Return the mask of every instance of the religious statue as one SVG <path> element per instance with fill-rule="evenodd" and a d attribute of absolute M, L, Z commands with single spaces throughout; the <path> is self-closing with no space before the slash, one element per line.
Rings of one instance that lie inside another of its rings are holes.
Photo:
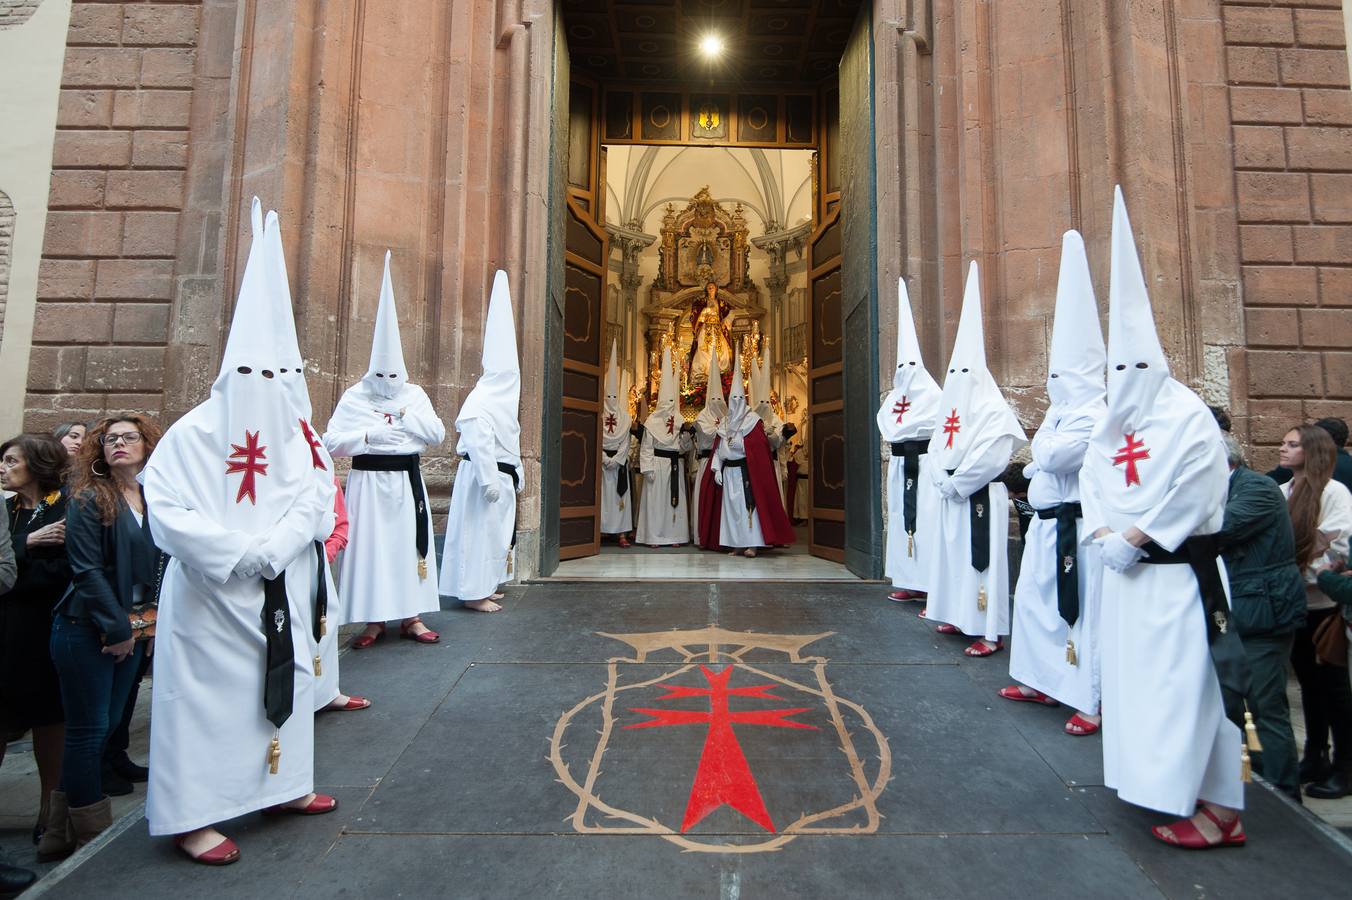
<path fill-rule="evenodd" d="M 689 384 L 707 384 L 711 354 L 716 343 L 718 358 L 726 363 L 732 359 L 732 349 L 729 336 L 733 315 L 730 311 L 726 317 L 722 314 L 717 296 L 717 285 L 711 281 L 705 284 L 705 302 L 694 321 L 694 337 L 690 353 Z"/>

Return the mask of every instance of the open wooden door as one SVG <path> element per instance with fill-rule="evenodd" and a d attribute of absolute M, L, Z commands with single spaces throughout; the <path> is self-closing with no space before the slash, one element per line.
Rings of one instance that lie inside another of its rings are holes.
<path fill-rule="evenodd" d="M 808 411 L 810 420 L 811 490 L 810 553 L 844 563 L 845 555 L 846 468 L 844 394 L 844 342 L 842 326 L 842 256 L 843 238 L 839 152 L 839 92 L 834 84 L 823 89 L 820 102 L 822 138 L 816 160 L 817 226 L 809 239 L 808 308 Z"/>
<path fill-rule="evenodd" d="M 574 74 L 570 80 L 564 239 L 562 390 L 559 514 L 559 559 L 571 559 L 599 553 L 600 434 L 600 414 L 605 361 L 603 355 L 604 296 L 608 237 L 602 226 L 603 174 L 598 137 L 599 89 L 594 82 Z"/>

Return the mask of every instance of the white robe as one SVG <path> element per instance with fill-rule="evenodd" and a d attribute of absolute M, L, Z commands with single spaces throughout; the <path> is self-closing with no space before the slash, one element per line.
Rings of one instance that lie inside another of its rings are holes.
<path fill-rule="evenodd" d="M 340 579 L 344 594 L 341 624 L 402 620 L 439 609 L 437 564 L 430 504 L 426 503 L 427 530 L 429 537 L 425 577 L 419 577 L 414 500 L 407 473 L 403 471 L 350 471 L 345 488 L 349 519 L 349 542 L 341 559 Z M 374 396 L 362 381 L 347 390 L 335 410 L 322 441 L 333 456 L 420 454 L 444 441 L 445 429 L 422 388 L 407 384 L 394 400 Z M 408 434 L 401 446 L 376 450 L 367 443 L 366 434 L 384 426 L 386 412 L 393 413 L 403 408 L 402 422 Z M 331 626 L 339 621 L 330 616 Z"/>
<path fill-rule="evenodd" d="M 626 438 L 620 442 L 613 457 L 606 455 L 603 451 L 600 506 L 601 510 L 601 523 L 600 530 L 602 534 L 626 534 L 633 529 L 634 492 L 632 482 L 623 498 L 618 493 L 618 477 L 622 468 L 627 468 L 631 447 L 631 439 Z"/>
<path fill-rule="evenodd" d="M 1100 666 L 1099 657 L 1100 601 L 1103 567 L 1096 544 L 1082 542 L 1085 535 L 1083 519 L 1079 523 L 1078 559 L 1079 615 L 1074 628 L 1068 628 L 1058 610 L 1057 577 L 1061 562 L 1057 550 L 1057 520 L 1034 518 L 1029 526 L 1014 600 L 1010 677 L 1083 713 L 1097 714 L 1100 701 Z M 1079 473 L 1095 418 L 1074 414 L 1045 421 L 1032 442 L 1033 463 L 1027 501 L 1038 510 L 1080 500 Z M 1071 664 L 1067 658 L 1067 640 L 1073 640 L 1077 664 Z"/>
<path fill-rule="evenodd" d="M 746 493 L 752 490 L 746 467 L 727 467 L 727 461 L 745 459 L 744 437 L 733 437 L 725 443 L 721 443 L 717 455 L 719 468 L 722 472 L 722 503 L 720 515 L 720 545 L 733 548 L 759 548 L 767 546 L 763 534 L 758 511 L 748 515 L 746 504 Z"/>
<path fill-rule="evenodd" d="M 1159 565 L 1140 563 L 1122 574 L 1104 569 L 1101 608 L 1102 731 L 1105 783 L 1127 802 L 1178 816 L 1192 816 L 1199 798 L 1237 810 L 1244 806 L 1244 789 L 1240 775 L 1241 731 L 1225 716 L 1219 684 L 1209 651 L 1202 604 L 1195 575 L 1187 564 Z M 1197 407 L 1194 427 L 1182 431 L 1148 425 L 1133 433 L 1148 449 L 1172 447 L 1155 453 L 1161 465 L 1172 461 L 1175 453 L 1187 454 L 1170 472 L 1171 484 L 1154 488 L 1154 462 L 1142 463 L 1142 480 L 1161 501 L 1141 513 L 1107 508 L 1088 461 L 1080 480 L 1087 535 L 1104 526 L 1120 533 L 1135 525 L 1166 549 L 1177 549 L 1188 535 L 1218 532 L 1223 522 L 1226 478 L 1214 475 L 1224 471 L 1224 454 L 1204 406 L 1181 385 L 1171 381 L 1154 402 L 1176 412 L 1189 403 Z M 1098 477 L 1123 479 L 1125 470 L 1101 464 Z M 1229 589 L 1222 562 L 1218 561 L 1227 594 Z"/>
<path fill-rule="evenodd" d="M 982 637 L 993 642 L 1009 632 L 1008 563 L 1009 500 L 1006 486 L 991 481 L 1001 476 L 1019 439 L 1007 434 L 999 434 L 992 440 L 977 439 L 976 443 L 966 454 L 952 478 L 962 497 L 957 500 L 938 497 L 937 524 L 927 562 L 928 571 L 934 573 L 930 580 L 926 617 L 934 622 L 954 625 L 965 634 Z M 989 483 L 990 508 L 985 512 L 989 519 L 990 542 L 989 565 L 984 573 L 977 572 L 971 565 L 971 514 L 968 496 Z M 978 597 L 984 585 L 987 609 L 980 611 Z M 945 475 L 943 471 L 931 468 L 935 481 L 942 481 Z"/>
<path fill-rule="evenodd" d="M 266 716 L 263 699 L 267 644 L 262 629 L 263 588 L 261 577 L 241 578 L 231 573 L 255 536 L 223 527 L 179 495 L 171 477 L 146 476 L 145 492 L 157 545 L 170 554 L 159 601 L 146 814 L 152 836 L 183 833 L 304 796 L 313 790 L 313 586 L 317 563 L 313 542 L 332 531 L 332 495 L 314 478 L 268 534 L 280 557 L 293 557 L 285 572 L 295 661 L 293 711 L 279 731 L 279 774 L 270 775 L 267 756 L 275 729 Z M 297 434 L 284 452 L 309 455 L 305 441 Z"/>
<path fill-rule="evenodd" d="M 656 446 L 651 430 L 645 428 L 640 448 L 640 469 L 644 477 L 644 496 L 638 519 L 636 542 L 653 546 L 683 545 L 690 541 L 690 527 L 684 471 L 685 458 L 678 459 L 678 506 L 671 507 L 668 483 L 669 463 L 666 458 L 656 456 L 654 452 Z M 681 432 L 672 448 L 683 454 L 689 452 L 691 442 L 687 433 Z"/>
<path fill-rule="evenodd" d="M 447 522 L 445 557 L 441 570 L 440 592 L 463 601 L 475 601 L 490 597 L 503 582 L 510 580 L 512 542 L 516 517 L 516 492 L 511 475 L 498 470 L 499 447 L 490 424 L 478 418 L 462 420 L 457 452 L 463 458 L 456 472 Z M 491 504 L 484 496 L 484 487 L 491 484 L 498 488 L 499 499 Z"/>
<path fill-rule="evenodd" d="M 905 486 L 904 457 L 889 457 L 887 475 L 887 532 L 885 574 L 895 588 L 927 593 L 930 584 L 928 544 L 937 537 L 936 527 L 940 499 L 929 454 L 925 453 L 919 457 L 919 472 L 916 484 L 916 529 L 911 548 L 905 526 L 904 494 Z M 926 441 L 928 435 L 916 439 Z"/>

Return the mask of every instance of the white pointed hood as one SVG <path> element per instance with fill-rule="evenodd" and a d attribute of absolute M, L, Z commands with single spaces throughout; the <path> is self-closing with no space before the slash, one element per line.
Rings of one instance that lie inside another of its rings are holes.
<path fill-rule="evenodd" d="M 1104 407 L 1106 392 L 1104 377 L 1106 354 L 1083 238 L 1072 229 L 1064 234 L 1050 354 L 1047 387 L 1052 409 L 1063 415 L 1072 409 L 1098 410 Z"/>
<path fill-rule="evenodd" d="M 758 417 L 751 411 L 745 389 L 742 368 L 742 354 L 740 344 L 734 351 L 734 367 L 730 393 L 728 399 L 728 412 L 718 431 L 725 444 L 733 437 L 743 436 L 752 430 L 759 421 Z M 753 373 L 758 363 L 753 360 Z"/>
<path fill-rule="evenodd" d="M 500 269 L 495 274 L 487 315 L 481 359 L 482 372 L 476 384 L 462 405 L 456 420 L 457 431 L 463 431 L 461 423 L 476 418 L 490 423 L 499 446 L 500 461 L 520 466 L 520 427 L 519 423 L 520 373 L 511 297 L 507 274 Z"/>
<path fill-rule="evenodd" d="M 694 423 L 697 430 L 707 437 L 717 434 L 723 421 L 728 416 L 728 405 L 725 399 L 721 375 L 722 371 L 718 353 L 718 343 L 716 340 L 711 348 L 705 404 Z"/>
<path fill-rule="evenodd" d="M 628 409 L 627 394 L 624 390 L 620 370 L 617 341 L 613 341 L 611 353 L 605 381 L 602 416 L 602 443 L 605 450 L 614 452 L 630 439 L 630 417 Z"/>
<path fill-rule="evenodd" d="M 144 479 L 164 484 L 186 504 L 228 529 L 264 535 L 293 506 L 313 475 L 310 454 L 301 436 L 299 416 L 280 370 L 291 369 L 300 354 L 283 351 L 269 286 L 261 205 L 255 197 L 251 212 L 252 238 L 219 371 L 208 398 L 175 423 L 163 437 L 145 470 Z"/>
<path fill-rule="evenodd" d="M 390 273 L 390 253 L 387 249 L 384 260 L 384 268 L 372 344 L 370 363 L 364 379 L 376 396 L 391 398 L 397 395 L 404 384 L 408 384 L 408 373 L 402 349 L 398 318 Z"/>
<path fill-rule="evenodd" d="M 313 468 L 321 469 L 331 476 L 334 471 L 332 457 L 320 440 L 312 424 L 312 406 L 299 343 L 279 221 L 276 211 L 268 211 L 264 227 L 264 252 L 266 277 L 273 314 L 280 366 L 276 376 L 281 382 L 297 416 L 302 433 L 311 448 Z"/>
<path fill-rule="evenodd" d="M 984 336 L 979 270 L 974 260 L 970 265 L 961 314 L 953 351 L 943 385 L 936 426 L 929 445 L 929 453 L 940 469 L 953 471 L 962 463 L 969 449 L 977 448 L 1001 435 L 1014 436 L 1020 446 L 1027 440 L 1012 408 L 1005 400 L 987 366 Z"/>
<path fill-rule="evenodd" d="M 671 349 L 668 345 L 663 351 L 658 396 L 652 411 L 643 425 L 653 439 L 655 446 L 664 449 L 674 449 L 679 442 L 681 426 L 683 422 L 678 403 L 678 385 L 673 365 Z"/>
<path fill-rule="evenodd" d="M 768 336 L 763 342 L 761 360 L 753 361 L 752 394 L 753 409 L 765 425 L 767 433 L 776 434 L 782 429 L 784 423 L 774 408 L 771 396 L 771 355 L 769 347 L 770 342 Z"/>
<path fill-rule="evenodd" d="M 898 278 L 898 300 L 896 358 L 892 390 L 886 395 L 877 415 L 877 422 L 884 440 L 891 442 L 928 439 L 934 431 L 942 390 L 924 365 L 908 292 L 904 279 Z"/>

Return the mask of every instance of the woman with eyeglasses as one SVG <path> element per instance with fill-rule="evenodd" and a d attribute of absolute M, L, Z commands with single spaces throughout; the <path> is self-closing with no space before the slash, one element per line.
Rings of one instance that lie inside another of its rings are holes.
<path fill-rule="evenodd" d="M 0 487 L 15 494 L 4 502 L 17 568 L 17 579 L 12 589 L 0 598 L 0 759 L 3 759 L 4 743 L 31 729 L 34 754 L 38 769 L 42 801 L 33 835 L 36 844 L 42 836 L 48 819 L 48 799 L 59 783 L 64 735 L 64 717 L 58 677 L 49 653 L 53 609 L 70 583 L 70 570 L 65 550 L 67 496 L 63 488 L 69 459 L 66 449 L 54 438 L 45 434 L 22 434 L 0 444 Z"/>
<path fill-rule="evenodd" d="M 120 720 L 142 656 L 152 652 L 158 588 L 166 560 L 151 537 L 143 496 L 137 478 L 161 433 L 157 423 L 145 416 L 129 415 L 104 419 L 90 429 L 71 481 L 73 497 L 67 515 L 67 553 L 72 569 L 72 583 L 57 606 L 51 637 L 51 655 L 60 675 L 66 726 L 61 786 L 51 797 L 52 817 L 41 847 L 49 857 L 65 855 L 85 844 L 111 824 L 111 804 L 101 785 L 102 758 L 110 727 Z"/>

